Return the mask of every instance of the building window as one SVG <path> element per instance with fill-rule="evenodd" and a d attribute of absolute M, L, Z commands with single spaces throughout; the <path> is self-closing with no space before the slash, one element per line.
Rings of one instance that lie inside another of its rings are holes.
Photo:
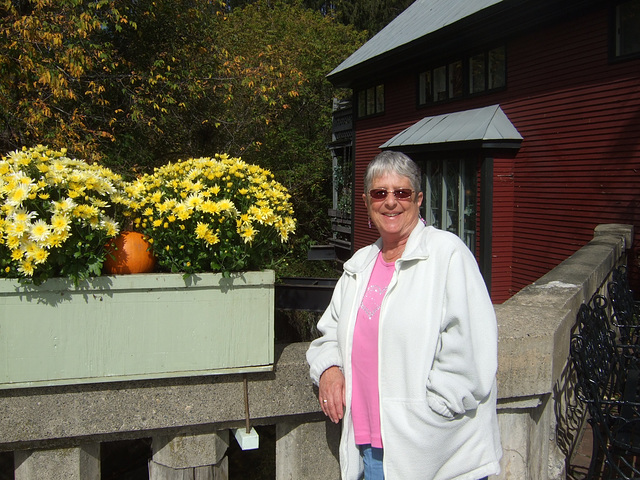
<path fill-rule="evenodd" d="M 444 100 L 448 97 L 447 92 L 447 75 L 446 66 L 442 66 L 433 70 L 433 76 L 434 80 L 433 85 L 433 101 L 437 101 Z"/>
<path fill-rule="evenodd" d="M 505 47 L 504 46 L 493 49 L 488 52 L 488 70 L 487 68 L 488 78 L 487 89 L 492 90 L 505 87 L 506 85 L 506 60 Z"/>
<path fill-rule="evenodd" d="M 460 98 L 466 95 L 486 92 L 506 87 L 506 50 L 504 45 L 493 49 L 488 50 L 423 71 L 419 75 L 419 104 L 422 105 Z"/>
<path fill-rule="evenodd" d="M 381 113 L 384 112 L 385 101 L 384 92 L 384 85 L 382 84 L 375 86 L 358 91 L 357 100 L 358 98 L 358 117 L 360 118 Z"/>
<path fill-rule="evenodd" d="M 482 92 L 486 90 L 486 61 L 485 54 L 482 53 L 469 58 L 469 92 L 473 94 Z"/>
<path fill-rule="evenodd" d="M 617 58 L 637 57 L 640 53 L 640 0 L 628 0 L 616 5 L 615 9 L 614 34 L 615 56 Z"/>
<path fill-rule="evenodd" d="M 449 98 L 457 98 L 462 97 L 463 93 L 463 64 L 461 60 L 459 60 L 449 64 L 448 70 L 449 74 L 448 76 L 449 84 L 448 86 Z"/>
<path fill-rule="evenodd" d="M 463 72 L 462 61 L 456 61 L 446 65 L 442 65 L 419 74 L 419 98 L 420 104 L 432 103 L 463 96 Z"/>
<path fill-rule="evenodd" d="M 430 160 L 423 164 L 425 175 L 425 180 L 424 190 L 425 194 L 424 213 L 427 223 L 436 227 L 457 234 L 474 253 L 476 249 L 476 193 L 477 183 L 476 170 L 471 162 L 459 159 L 455 160 Z"/>

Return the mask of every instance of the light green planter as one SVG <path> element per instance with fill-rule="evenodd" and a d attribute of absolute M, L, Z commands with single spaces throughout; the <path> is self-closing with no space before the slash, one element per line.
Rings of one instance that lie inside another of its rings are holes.
<path fill-rule="evenodd" d="M 203 274 L 190 276 L 186 280 L 179 274 L 145 274 L 98 277 L 75 288 L 67 279 L 52 279 L 39 286 L 22 286 L 15 280 L 0 279 L 0 389 L 37 386 L 263 371 L 272 371 L 274 359 L 274 271 L 240 273 L 226 279 L 219 274 Z"/>

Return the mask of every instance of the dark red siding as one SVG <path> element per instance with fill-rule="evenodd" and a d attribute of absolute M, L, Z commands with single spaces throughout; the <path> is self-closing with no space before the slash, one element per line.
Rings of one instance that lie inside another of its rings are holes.
<path fill-rule="evenodd" d="M 640 61 L 609 64 L 607 45 L 607 14 L 602 11 L 527 37 L 520 38 L 510 43 L 508 48 L 509 86 L 503 108 L 525 140 L 514 164 L 514 194 L 512 284 L 510 294 L 514 293 L 551 269 L 590 240 L 595 226 L 601 223 L 620 223 L 639 225 L 640 158 Z M 635 238 L 640 239 L 639 228 Z"/>
<path fill-rule="evenodd" d="M 495 159 L 493 171 L 493 211 L 492 234 L 492 270 L 491 293 L 493 302 L 500 303 L 508 298 L 512 283 L 513 242 L 514 193 L 514 170 L 513 159 Z"/>
<path fill-rule="evenodd" d="M 508 81 L 506 91 L 427 109 L 417 109 L 415 98 L 415 77 L 411 75 L 386 83 L 386 110 L 384 115 L 356 122 L 356 184 L 358 201 L 362 191 L 362 175 L 369 160 L 379 152 L 377 147 L 400 131 L 423 117 L 499 103 L 525 140 L 515 159 L 494 159 L 491 292 L 494 302 L 500 303 L 547 272 L 590 240 L 595 226 L 602 223 L 636 224 L 636 245 L 640 245 L 640 59 L 610 64 L 607 47 L 608 12 L 603 10 L 507 42 Z M 376 239 L 375 230 L 369 230 L 363 202 L 357 201 L 354 245 L 358 248 Z M 629 263 L 636 272 L 640 261 L 635 247 Z"/>
<path fill-rule="evenodd" d="M 362 201 L 364 172 L 368 163 L 380 152 L 378 147 L 405 128 L 413 124 L 425 115 L 416 115 L 415 100 L 415 81 L 412 77 L 399 78 L 398 81 L 385 84 L 385 114 L 356 122 L 355 157 L 355 172 L 356 186 L 354 238 L 355 250 L 375 241 L 378 237 L 377 230 L 368 228 L 367 213 L 364 201 Z M 409 117 L 406 112 L 413 112 L 413 116 Z"/>

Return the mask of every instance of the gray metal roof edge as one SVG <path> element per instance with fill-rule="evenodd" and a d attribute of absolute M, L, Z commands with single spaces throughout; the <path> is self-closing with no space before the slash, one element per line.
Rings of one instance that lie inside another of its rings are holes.
<path fill-rule="evenodd" d="M 447 26 L 452 25 L 504 0 L 466 0 L 462 1 L 442 0 L 416 0 L 415 2 L 329 73 L 326 77 L 330 78 L 361 63 L 371 61 L 392 51 L 408 45 Z"/>
<path fill-rule="evenodd" d="M 478 108 L 448 113 L 423 118 L 403 130 L 379 146 L 380 150 L 395 147 L 407 148 L 422 145 L 454 143 L 489 142 L 496 143 L 507 143 L 520 142 L 524 139 L 498 104 Z M 402 137 L 407 136 L 411 138 L 422 125 L 435 122 L 436 126 L 442 122 L 450 119 L 455 116 L 473 115 L 482 114 L 482 110 L 486 110 L 488 114 L 493 109 L 491 116 L 483 119 L 483 123 L 478 126 L 483 128 L 483 133 L 473 138 L 462 138 L 454 137 L 448 140 L 433 142 L 405 143 L 398 142 Z M 490 129 L 497 131 L 501 135 L 488 135 Z"/>

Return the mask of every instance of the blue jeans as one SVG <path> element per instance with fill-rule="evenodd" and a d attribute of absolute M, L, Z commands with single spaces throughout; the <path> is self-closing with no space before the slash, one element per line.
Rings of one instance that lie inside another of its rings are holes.
<path fill-rule="evenodd" d="M 368 445 L 359 445 L 364 464 L 364 480 L 384 480 L 383 463 L 383 449 L 373 447 L 367 444 Z M 479 480 L 487 480 L 487 476 Z"/>
<path fill-rule="evenodd" d="M 364 464 L 364 480 L 384 480 L 383 463 L 383 449 L 379 448 L 371 447 L 371 445 L 359 445 Z"/>

